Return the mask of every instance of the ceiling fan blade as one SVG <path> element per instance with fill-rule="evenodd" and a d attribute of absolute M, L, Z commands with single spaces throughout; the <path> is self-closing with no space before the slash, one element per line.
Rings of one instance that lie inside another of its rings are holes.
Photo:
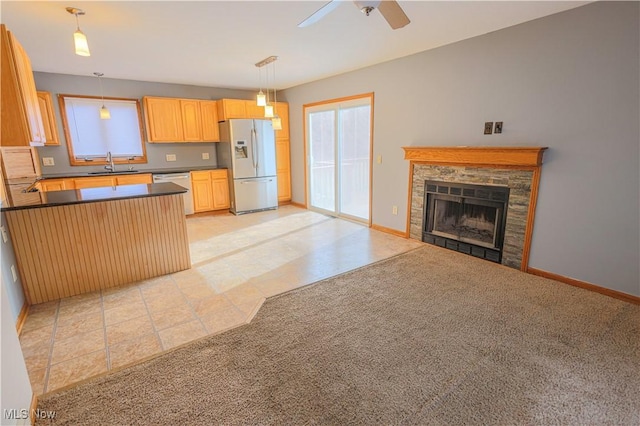
<path fill-rule="evenodd" d="M 305 27 L 315 23 L 321 19 L 332 11 L 341 4 L 340 0 L 332 0 L 326 4 L 319 9 L 303 21 L 297 25 L 299 27 Z"/>
<path fill-rule="evenodd" d="M 379 3 L 378 9 L 383 17 L 384 17 L 393 30 L 400 28 L 405 26 L 411 22 L 400 6 L 395 0 L 384 0 Z"/>

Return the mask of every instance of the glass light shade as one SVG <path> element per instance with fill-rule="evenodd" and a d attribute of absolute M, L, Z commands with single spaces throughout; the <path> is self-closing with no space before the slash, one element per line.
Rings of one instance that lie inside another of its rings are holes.
<path fill-rule="evenodd" d="M 266 97 L 264 93 L 263 93 L 261 89 L 257 96 L 257 106 L 266 106 Z"/>
<path fill-rule="evenodd" d="M 271 105 L 266 105 L 264 108 L 264 114 L 265 118 L 270 118 L 274 117 L 274 113 L 273 106 Z"/>
<path fill-rule="evenodd" d="M 74 36 L 75 52 L 77 55 L 84 56 L 90 56 L 90 53 L 87 39 L 85 35 L 79 29 L 74 32 Z"/>
<path fill-rule="evenodd" d="M 111 117 L 110 112 L 107 108 L 107 107 L 103 105 L 100 109 L 100 118 L 103 119 L 110 119 Z"/>
<path fill-rule="evenodd" d="M 272 118 L 272 126 L 273 130 L 280 130 L 282 129 L 282 125 L 281 118 L 277 116 L 276 116 Z"/>

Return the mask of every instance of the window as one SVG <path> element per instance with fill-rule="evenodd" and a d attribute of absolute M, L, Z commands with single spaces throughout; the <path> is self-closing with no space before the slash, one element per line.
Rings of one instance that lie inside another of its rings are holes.
<path fill-rule="evenodd" d="M 138 99 L 104 98 L 85 96 L 60 94 L 59 99 L 64 131 L 71 165 L 93 165 L 106 164 L 107 152 L 111 152 L 114 163 L 147 163 L 146 152 L 142 136 L 141 115 L 140 105 Z M 101 119 L 99 111 L 103 104 L 110 110 L 111 119 Z"/>

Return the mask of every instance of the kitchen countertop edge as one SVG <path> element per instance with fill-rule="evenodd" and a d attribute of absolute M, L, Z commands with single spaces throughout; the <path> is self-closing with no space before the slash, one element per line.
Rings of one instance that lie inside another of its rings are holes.
<path fill-rule="evenodd" d="M 188 191 L 179 185 L 168 182 L 165 183 L 139 184 L 110 187 L 89 188 L 78 190 L 66 190 L 47 192 L 35 192 L 35 194 L 45 194 L 46 200 L 39 204 L 28 204 L 16 206 L 9 206 L 2 205 L 1 212 L 29 209 L 90 203 L 115 200 L 119 200 L 160 196 L 182 194 Z M 82 191 L 94 198 L 82 199 Z"/>

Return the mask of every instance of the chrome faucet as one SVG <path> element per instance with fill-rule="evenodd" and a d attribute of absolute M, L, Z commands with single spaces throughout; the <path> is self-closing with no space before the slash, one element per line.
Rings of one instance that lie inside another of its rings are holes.
<path fill-rule="evenodd" d="M 110 151 L 107 152 L 106 161 L 110 164 L 104 166 L 105 169 L 111 172 L 115 172 L 115 168 L 112 155 Z"/>

